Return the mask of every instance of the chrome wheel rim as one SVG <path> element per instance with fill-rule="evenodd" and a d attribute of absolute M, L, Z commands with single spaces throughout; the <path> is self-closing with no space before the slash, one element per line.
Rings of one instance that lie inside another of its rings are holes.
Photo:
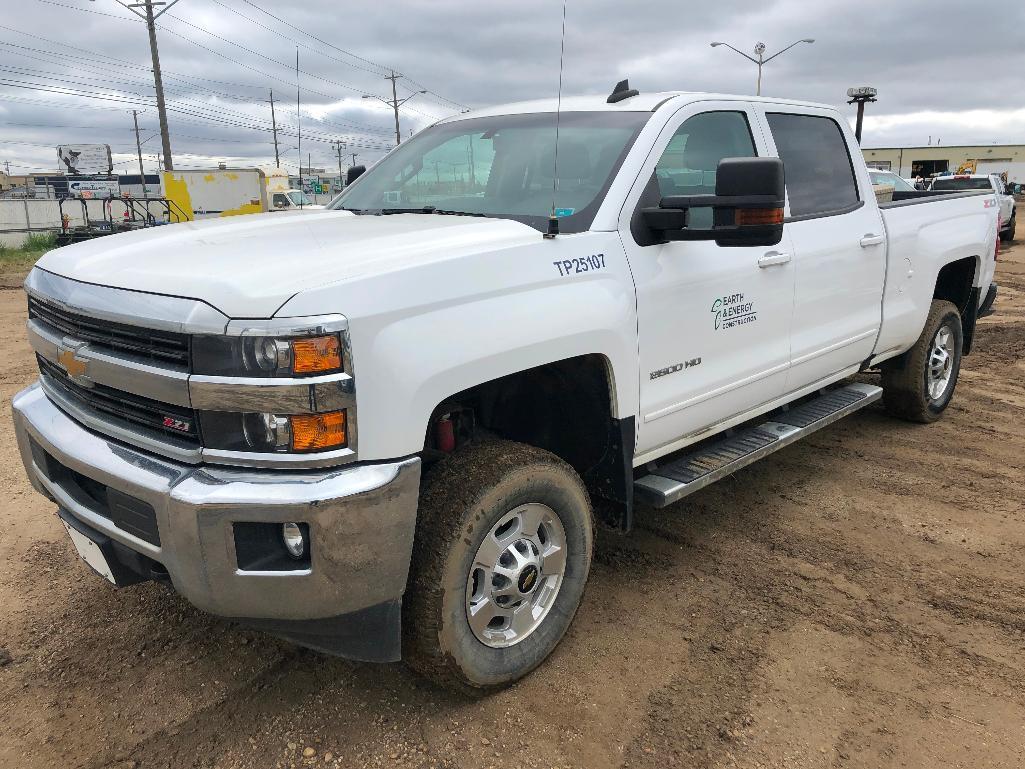
<path fill-rule="evenodd" d="M 927 369 L 927 388 L 930 399 L 934 401 L 941 399 L 947 388 L 952 377 L 955 350 L 954 343 L 954 335 L 948 325 L 942 325 L 935 335 L 931 345 Z"/>
<path fill-rule="evenodd" d="M 540 626 L 554 604 L 562 585 L 566 566 L 566 533 L 558 515 L 549 507 L 540 503 L 529 503 L 515 508 L 504 515 L 488 533 L 476 552 L 467 580 L 466 593 L 466 616 L 470 629 L 479 641 L 491 648 L 505 648 L 521 642 Z"/>

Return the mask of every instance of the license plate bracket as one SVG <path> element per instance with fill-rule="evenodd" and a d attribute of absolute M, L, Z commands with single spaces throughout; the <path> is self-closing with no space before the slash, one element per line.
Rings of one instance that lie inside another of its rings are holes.
<path fill-rule="evenodd" d="M 92 570 L 115 586 L 118 584 L 110 564 L 100 545 L 91 538 L 71 525 L 67 521 L 61 520 L 64 525 L 79 556 Z"/>

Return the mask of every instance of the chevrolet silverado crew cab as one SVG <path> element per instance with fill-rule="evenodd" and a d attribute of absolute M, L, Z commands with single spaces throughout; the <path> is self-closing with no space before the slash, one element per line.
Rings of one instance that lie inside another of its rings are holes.
<path fill-rule="evenodd" d="M 640 94 L 623 83 L 610 95 L 510 104 L 442 120 L 391 152 L 320 212 L 300 217 L 261 215 L 185 223 L 77 244 L 47 253 L 27 277 L 28 333 L 41 376 L 12 402 L 21 456 L 34 487 L 53 501 L 82 559 L 114 585 L 161 579 L 198 607 L 323 651 L 363 660 L 405 660 L 427 677 L 465 691 L 508 685 L 541 663 L 564 636 L 580 603 L 591 563 L 595 517 L 628 530 L 636 501 L 663 507 L 879 398 L 895 417 L 930 423 L 948 407 L 979 316 L 991 306 L 998 215 L 993 190 L 938 195 L 900 190 L 881 208 L 847 120 L 831 107 L 785 100 L 691 93 Z"/>

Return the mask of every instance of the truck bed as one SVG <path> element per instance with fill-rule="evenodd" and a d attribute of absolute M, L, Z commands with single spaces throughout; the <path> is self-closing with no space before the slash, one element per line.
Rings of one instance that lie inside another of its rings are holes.
<path fill-rule="evenodd" d="M 893 201 L 879 204 L 887 238 L 887 266 L 882 308 L 882 323 L 875 350 L 876 362 L 901 353 L 916 342 L 909 334 L 922 328 L 932 300 L 940 266 L 957 260 L 974 259 L 976 264 L 973 284 L 984 296 L 993 276 L 997 224 L 993 209 L 997 202 L 992 192 L 972 191 L 948 193 L 928 191 L 896 192 Z"/>

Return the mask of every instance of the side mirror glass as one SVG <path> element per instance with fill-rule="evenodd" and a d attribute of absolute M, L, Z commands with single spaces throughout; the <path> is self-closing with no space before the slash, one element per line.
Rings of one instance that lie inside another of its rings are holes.
<path fill-rule="evenodd" d="M 784 222 L 785 186 L 783 162 L 777 158 L 723 158 L 717 165 L 715 195 L 668 196 L 661 199 L 658 206 L 640 209 L 641 219 L 651 235 L 650 243 L 689 240 L 714 240 L 718 246 L 773 246 L 781 242 Z M 690 228 L 691 210 L 709 207 L 713 212 L 711 228 L 696 229 Z"/>
<path fill-rule="evenodd" d="M 357 179 L 366 171 L 366 165 L 350 166 L 346 174 L 346 186 L 353 183 Z"/>

